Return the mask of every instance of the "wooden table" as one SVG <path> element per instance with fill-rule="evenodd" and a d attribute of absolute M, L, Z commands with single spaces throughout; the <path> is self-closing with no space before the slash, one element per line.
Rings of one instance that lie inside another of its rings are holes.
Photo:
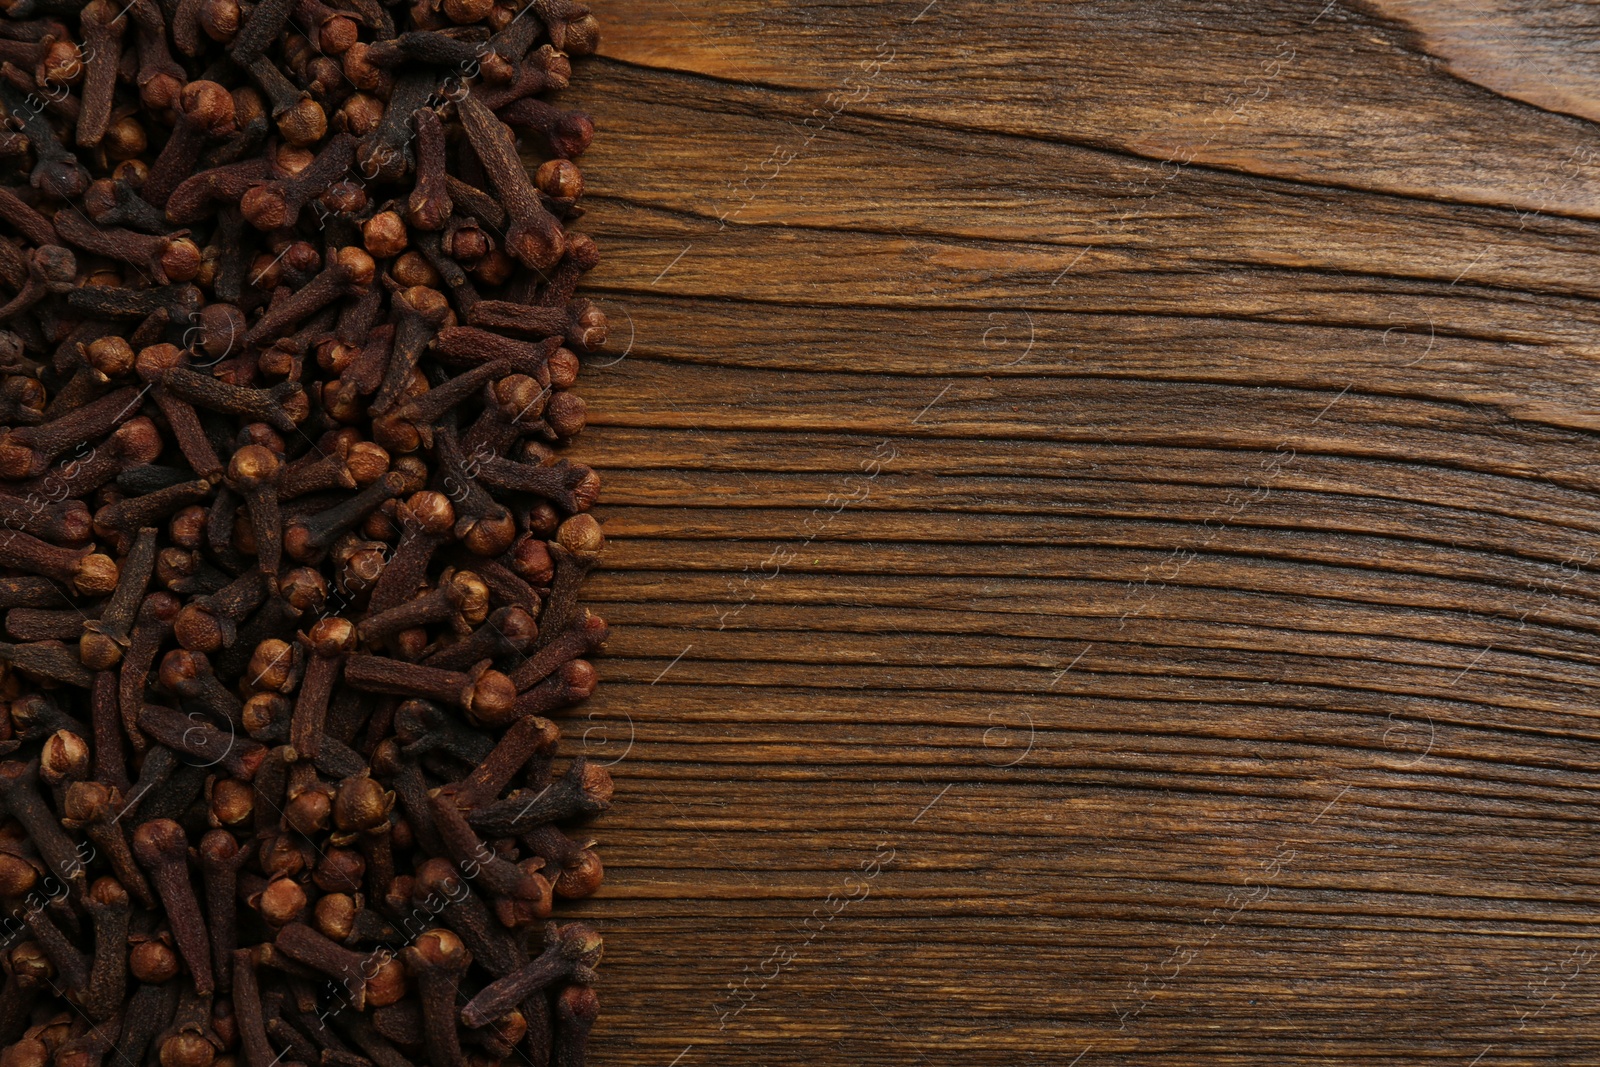
<path fill-rule="evenodd" d="M 1093 2 L 596 0 L 606 39 L 565 97 L 596 117 L 587 224 L 606 255 L 587 286 L 612 314 L 614 344 L 584 370 L 592 423 L 575 452 L 602 470 L 609 556 L 588 597 L 614 628 L 600 694 L 567 721 L 594 759 L 616 760 L 617 804 L 593 829 L 610 869 L 603 893 L 578 909 L 606 932 L 597 1065 L 1593 1064 L 1600 1061 L 1600 941 L 1596 941 L 1600 522 L 1600 134 L 1592 5 L 1384 0 L 1383 10 L 1315 0 Z"/>

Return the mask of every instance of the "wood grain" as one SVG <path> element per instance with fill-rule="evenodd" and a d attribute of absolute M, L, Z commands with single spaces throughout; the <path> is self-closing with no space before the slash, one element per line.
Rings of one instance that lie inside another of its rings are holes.
<path fill-rule="evenodd" d="M 1591 120 L 1600 119 L 1600 97 L 1594 90 L 1600 67 L 1594 49 L 1584 46 L 1600 28 L 1593 6 L 1545 4 L 1534 0 L 1497 0 L 1493 3 L 1458 3 L 1453 0 L 1369 0 L 1372 9 L 1415 31 L 1419 45 L 1441 60 L 1451 73 L 1503 95 L 1542 107 Z"/>
<path fill-rule="evenodd" d="M 1600 867 L 1591 829 L 1600 799 L 1600 437 L 1599 128 L 1537 91 L 1594 99 L 1592 66 L 1548 58 L 1594 52 L 1593 26 L 1556 3 L 1514 5 L 1544 47 L 1520 58 L 1519 83 L 1464 72 L 1462 54 L 1506 56 L 1505 4 L 1477 18 L 1468 6 L 1165 0 L 1134 4 L 601 0 L 605 40 L 566 94 L 601 130 L 584 163 L 602 262 L 586 286 L 611 314 L 613 345 L 584 368 L 591 427 L 578 451 L 604 475 L 608 562 L 585 589 L 613 629 L 600 692 L 567 725 L 618 778 L 618 804 L 592 827 L 610 867 L 603 892 L 576 910 L 603 925 L 608 945 L 594 1063 L 691 1067 L 697 1064 L 1571 1064 L 1600 1062 Z M 1421 27 L 1423 7 L 1450 23 L 1445 37 Z"/>

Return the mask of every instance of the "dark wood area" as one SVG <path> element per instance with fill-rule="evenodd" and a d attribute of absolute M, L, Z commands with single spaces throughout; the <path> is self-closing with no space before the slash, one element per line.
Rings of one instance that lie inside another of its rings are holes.
<path fill-rule="evenodd" d="M 1600 872 L 1593 825 L 1600 796 L 1600 497 L 1600 126 L 1592 122 L 1600 29 L 1589 5 L 1236 0 L 1052 3 L 600 0 L 605 42 L 566 94 L 601 130 L 585 167 L 604 262 L 588 286 L 611 314 L 613 345 L 584 371 L 592 424 L 574 454 L 602 470 L 609 553 L 588 594 L 614 631 L 599 693 L 566 724 L 618 776 L 617 806 L 593 827 L 610 869 L 603 892 L 580 907 L 608 939 L 595 1063 L 621 1065 L 1579 1064 L 1600 1062 Z"/>

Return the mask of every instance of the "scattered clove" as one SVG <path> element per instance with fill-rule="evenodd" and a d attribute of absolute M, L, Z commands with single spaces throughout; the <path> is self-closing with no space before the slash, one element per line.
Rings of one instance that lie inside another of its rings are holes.
<path fill-rule="evenodd" d="M 552 451 L 585 429 L 578 356 L 604 343 L 606 316 L 577 289 L 599 258 L 594 242 L 571 227 L 583 216 L 581 156 L 595 132 L 588 117 L 540 98 L 569 86 L 573 57 L 595 50 L 595 18 L 575 0 L 7 0 L 0 8 L 0 366 L 0 685 L 9 701 L 0 718 L 0 897 L 29 903 L 0 958 L 0 1061 L 10 1064 L 329 1067 L 581 1065 L 595 1015 L 600 936 L 585 924 L 539 924 L 599 888 L 604 868 L 580 824 L 610 806 L 610 774 L 563 749 L 558 710 L 591 694 L 607 626 L 579 603 L 580 583 L 602 548 L 595 472 Z"/>

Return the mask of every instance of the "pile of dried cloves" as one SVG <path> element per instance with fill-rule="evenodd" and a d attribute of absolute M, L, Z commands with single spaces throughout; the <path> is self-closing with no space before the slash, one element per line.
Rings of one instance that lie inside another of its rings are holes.
<path fill-rule="evenodd" d="M 557 904 L 594 893 L 603 868 L 576 824 L 610 805 L 608 772 L 562 747 L 550 714 L 590 695 L 607 625 L 578 604 L 579 585 L 605 544 L 592 516 L 597 476 L 553 451 L 585 427 L 577 356 L 605 342 L 605 315 L 573 291 L 597 258 L 594 241 L 566 227 L 579 217 L 590 119 L 544 101 L 599 39 L 593 15 L 569 0 L 0 0 L 0 599 L 6 640 L 0 648 L 0 874 L 0 1067 L 211 1067 L 580 1065 L 598 1006 L 591 987 L 602 941 L 589 925 L 545 923 Z"/>

